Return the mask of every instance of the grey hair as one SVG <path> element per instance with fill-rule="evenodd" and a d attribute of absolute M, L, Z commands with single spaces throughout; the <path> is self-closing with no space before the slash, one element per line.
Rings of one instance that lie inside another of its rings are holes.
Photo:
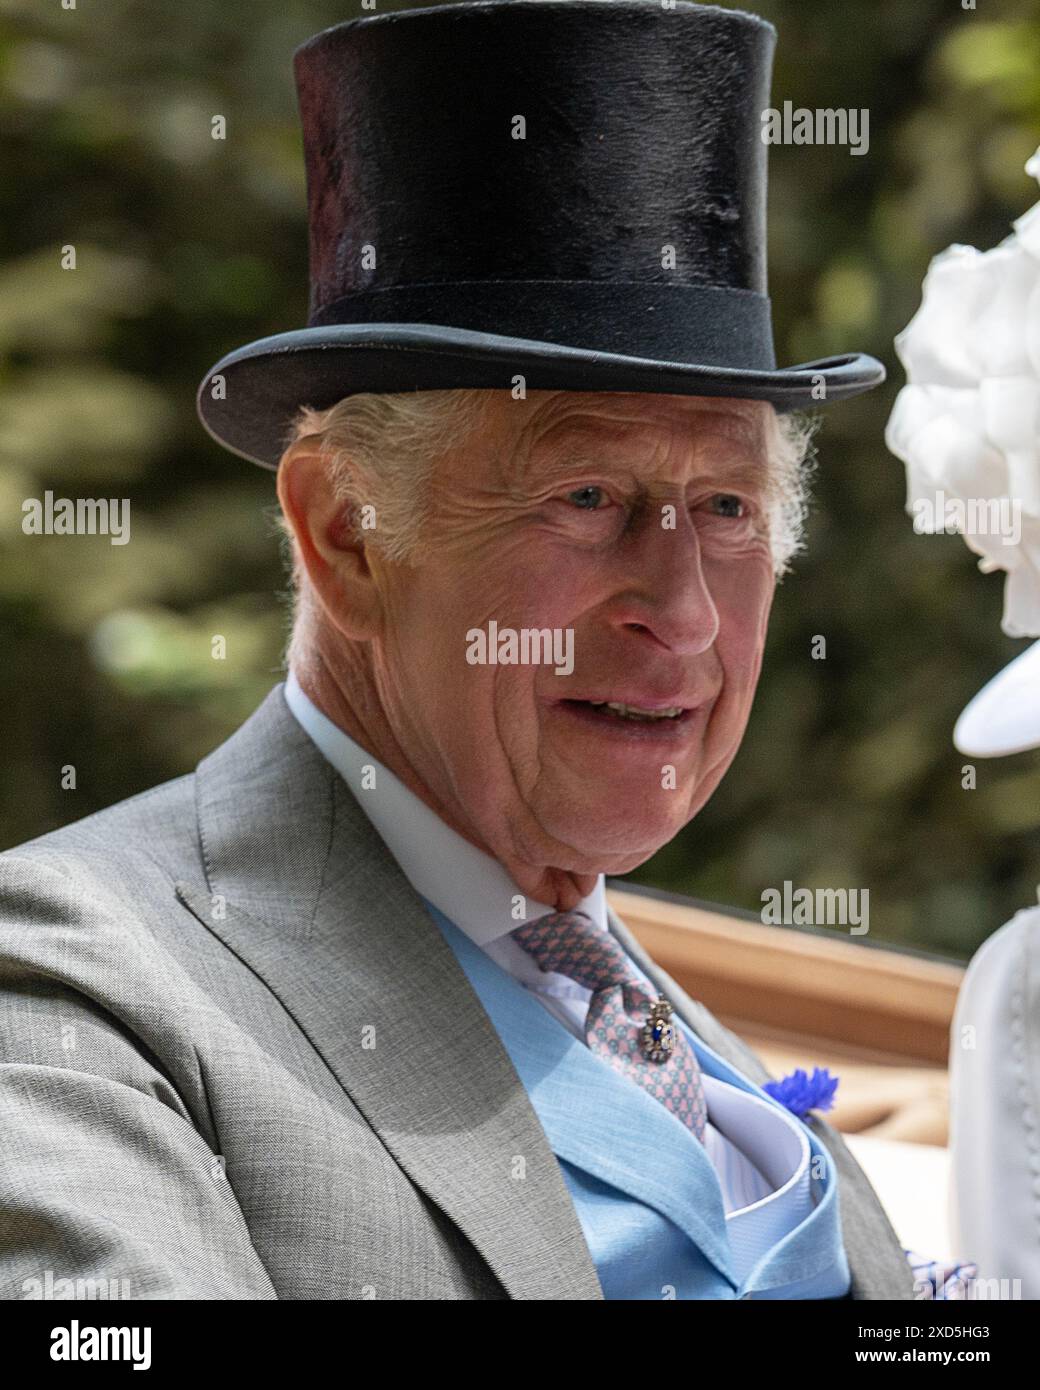
<path fill-rule="evenodd" d="M 436 462 L 453 447 L 458 447 L 484 424 L 494 391 L 453 389 L 395 393 L 357 393 L 320 412 L 305 405 L 296 412 L 286 437 L 286 450 L 307 436 L 317 436 L 334 494 L 352 509 L 353 521 L 388 560 L 403 564 L 418 562 L 428 511 L 429 484 Z M 790 570 L 792 560 L 804 547 L 804 529 L 809 507 L 809 487 L 815 455 L 812 440 L 819 420 L 801 413 L 780 414 L 771 409 L 767 414 L 768 483 L 766 492 L 774 570 L 777 580 Z M 288 522 L 279 517 L 293 578 L 291 636 L 285 662 L 296 669 L 307 662 L 303 633 L 309 622 L 313 600 Z M 368 529 L 364 512 L 367 507 L 375 524 Z"/>
<path fill-rule="evenodd" d="M 393 562 L 408 563 L 417 560 L 427 512 L 428 485 L 436 461 L 452 448 L 464 443 L 484 422 L 492 392 L 473 389 L 378 394 L 362 393 L 347 397 L 322 412 L 301 406 L 292 422 L 287 448 L 309 435 L 321 436 L 320 450 L 335 497 L 356 509 L 367 506 L 374 510 L 374 524 L 365 539 Z"/>
<path fill-rule="evenodd" d="M 335 495 L 351 508 L 353 523 L 389 561 L 414 564 L 419 557 L 428 507 L 429 483 L 437 460 L 449 450 L 464 443 L 484 423 L 493 392 L 485 390 L 444 389 L 419 392 L 354 394 L 321 411 L 303 405 L 295 414 L 286 438 L 285 451 L 307 436 L 320 437 L 320 451 Z M 287 564 L 292 576 L 285 665 L 301 673 L 313 659 L 309 639 L 316 616 L 314 595 L 300 560 L 299 549 L 289 523 L 280 513 L 275 521 L 282 533 Z M 368 520 L 375 521 L 370 530 L 364 528 Z M 367 518 L 364 507 L 373 509 Z"/>
<path fill-rule="evenodd" d="M 779 580 L 790 571 L 793 559 L 805 549 L 805 529 L 811 502 L 811 485 L 816 463 L 815 435 L 821 422 L 821 417 L 803 412 L 779 413 L 771 409 L 766 416 L 768 469 L 767 504 L 769 510 L 770 536 L 775 576 Z"/>

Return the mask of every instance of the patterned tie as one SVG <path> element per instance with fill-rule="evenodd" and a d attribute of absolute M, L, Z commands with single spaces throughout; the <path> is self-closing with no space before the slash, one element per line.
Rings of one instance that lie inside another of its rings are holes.
<path fill-rule="evenodd" d="M 550 914 L 513 930 L 511 936 L 530 953 L 543 971 L 562 973 L 593 992 L 584 1028 L 588 1047 L 659 1100 L 703 1142 L 708 1114 L 699 1064 L 683 1029 L 670 1022 L 671 1006 L 644 984 L 617 939 L 608 931 L 601 930 L 581 911 Z"/>

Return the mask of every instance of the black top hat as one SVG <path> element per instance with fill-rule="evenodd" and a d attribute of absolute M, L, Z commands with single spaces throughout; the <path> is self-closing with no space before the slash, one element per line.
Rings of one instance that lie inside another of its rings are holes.
<path fill-rule="evenodd" d="M 198 389 L 198 412 L 208 432 L 233 453 L 276 468 L 297 406 L 324 408 L 352 393 L 450 388 L 547 389 L 754 397 L 787 409 L 853 396 L 882 382 L 885 369 L 869 355 L 849 354 L 777 369 L 766 277 L 766 148 L 761 136 L 776 32 L 759 16 L 676 0 L 668 9 L 658 0 L 475 0 L 341 22 L 309 39 L 294 54 L 307 174 L 310 248 L 309 326 L 265 338 L 231 352 L 213 367 Z"/>

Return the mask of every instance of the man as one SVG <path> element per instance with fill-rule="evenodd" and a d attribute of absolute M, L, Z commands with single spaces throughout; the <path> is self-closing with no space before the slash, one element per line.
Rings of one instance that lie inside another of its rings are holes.
<path fill-rule="evenodd" d="M 317 36 L 296 53 L 310 198 L 312 303 L 309 327 L 232 352 L 205 378 L 198 403 L 206 426 L 230 450 L 273 468 L 291 542 L 298 597 L 288 682 L 193 773 L 3 856 L 0 886 L 4 1155 L 0 1175 L 0 1276 L 5 1297 L 35 1296 L 47 1279 L 122 1280 L 131 1298 L 911 1298 L 912 1272 L 871 1188 L 835 1133 L 766 1096 L 761 1062 L 655 965 L 604 902 L 603 876 L 640 865 L 703 807 L 735 756 L 754 696 L 775 580 L 797 545 L 805 432 L 775 409 L 854 394 L 882 379 L 880 365 L 857 356 L 777 370 L 764 288 L 764 153 L 758 134 L 774 31 L 754 17 L 691 5 L 503 0 L 349 22 Z"/>

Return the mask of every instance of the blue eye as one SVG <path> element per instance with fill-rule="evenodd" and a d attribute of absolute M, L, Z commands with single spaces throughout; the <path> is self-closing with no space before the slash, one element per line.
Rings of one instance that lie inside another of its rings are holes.
<path fill-rule="evenodd" d="M 595 510 L 604 499 L 604 493 L 602 488 L 590 485 L 576 490 L 568 495 L 568 500 L 574 503 L 574 505 L 582 509 Z"/>
<path fill-rule="evenodd" d="M 719 494 L 712 498 L 713 503 L 721 504 L 721 508 L 717 514 L 733 519 L 740 519 L 744 514 L 743 510 L 744 504 L 741 498 L 728 494 Z"/>

